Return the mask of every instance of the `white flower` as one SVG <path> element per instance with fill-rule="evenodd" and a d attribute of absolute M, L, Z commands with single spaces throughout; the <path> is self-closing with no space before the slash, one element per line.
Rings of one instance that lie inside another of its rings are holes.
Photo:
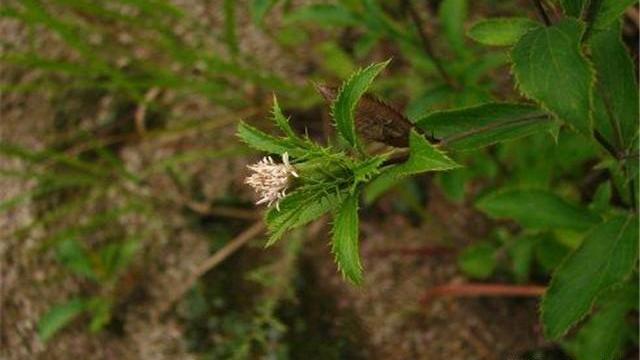
<path fill-rule="evenodd" d="M 256 203 L 256 205 L 266 203 L 268 207 L 275 203 L 279 211 L 279 200 L 285 196 L 287 188 L 289 184 L 290 176 L 299 177 L 294 168 L 289 162 L 288 152 L 282 155 L 282 164 L 275 163 L 271 157 L 265 157 L 257 163 L 247 167 L 254 172 L 252 175 L 246 178 L 245 183 L 251 186 L 260 198 Z"/>

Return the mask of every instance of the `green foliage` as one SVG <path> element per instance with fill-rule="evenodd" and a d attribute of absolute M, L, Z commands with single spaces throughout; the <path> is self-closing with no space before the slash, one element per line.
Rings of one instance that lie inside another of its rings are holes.
<path fill-rule="evenodd" d="M 533 189 L 510 189 L 496 192 L 482 197 L 476 202 L 476 206 L 482 211 L 495 218 L 513 218 L 525 227 L 536 229 L 554 229 L 559 228 L 563 229 L 586 230 L 598 222 L 599 218 L 587 210 L 569 203 L 552 193 L 546 191 Z"/>
<path fill-rule="evenodd" d="M 638 90 L 633 63 L 627 50 L 620 39 L 620 30 L 618 26 L 612 26 L 611 29 L 593 34 L 589 42 L 592 60 L 597 73 L 597 80 L 595 93 L 594 116 L 596 128 L 621 152 L 630 151 L 635 140 L 637 144 L 638 132 Z"/>
<path fill-rule="evenodd" d="M 462 252 L 458 258 L 458 265 L 464 274 L 472 278 L 481 279 L 485 279 L 492 275 L 495 269 L 497 264 L 495 252 L 495 249 L 492 245 L 484 243 L 485 244 L 476 244 L 468 247 Z"/>
<path fill-rule="evenodd" d="M 332 233 L 332 249 L 339 269 L 345 278 L 357 285 L 362 284 L 362 267 L 359 254 L 358 227 L 358 193 L 353 193 L 342 204 L 335 214 Z"/>
<path fill-rule="evenodd" d="M 371 65 L 353 74 L 348 80 L 344 82 L 332 106 L 332 112 L 338 132 L 353 148 L 359 147 L 356 133 L 355 116 L 355 109 L 360 99 L 375 78 L 388 64 L 390 60 L 385 62 Z"/>
<path fill-rule="evenodd" d="M 59 262 L 77 275 L 86 277 L 90 279 L 96 279 L 97 277 L 94 271 L 90 256 L 87 253 L 80 243 L 74 238 L 70 238 L 60 242 L 57 247 L 57 258 Z"/>
<path fill-rule="evenodd" d="M 599 225 L 587 234 L 581 246 L 565 260 L 555 272 L 547 292 L 542 302 L 542 318 L 545 329 L 545 334 L 551 338 L 556 339 L 565 334 L 574 324 L 582 319 L 590 310 L 597 298 L 607 289 L 624 281 L 631 273 L 634 268 L 638 258 L 638 222 L 637 217 L 629 216 L 619 216 Z"/>
<path fill-rule="evenodd" d="M 580 330 L 574 338 L 566 342 L 564 346 L 578 359 L 583 360 L 615 359 L 621 358 L 625 343 L 634 337 L 632 328 L 626 320 L 627 313 L 637 307 L 637 301 L 638 297 L 637 286 L 627 286 L 615 290 L 602 296 L 597 303 L 597 311 Z"/>
<path fill-rule="evenodd" d="M 441 139 L 442 146 L 454 150 L 471 150 L 501 142 L 529 135 L 551 129 L 553 124 L 548 114 L 535 107 L 528 105 L 500 103 L 489 103 L 462 109 L 439 111 L 433 112 L 416 122 L 417 126 L 436 137 Z"/>
<path fill-rule="evenodd" d="M 467 9 L 468 7 L 467 0 L 443 0 L 441 4 L 440 4 L 438 16 L 443 25 L 443 31 L 450 45 L 458 54 L 462 54 L 466 53 L 466 50 L 464 42 L 464 21 L 467 16 Z"/>
<path fill-rule="evenodd" d="M 88 308 L 88 303 L 85 299 L 79 298 L 74 298 L 63 304 L 57 305 L 50 309 L 46 314 L 42 316 L 38 324 L 38 336 L 44 341 L 48 340 L 59 331 L 66 326 Z"/>
<path fill-rule="evenodd" d="M 481 44 L 493 46 L 510 46 L 515 44 L 527 32 L 540 26 L 541 25 L 527 18 L 495 18 L 478 21 L 468 30 L 467 35 Z"/>
<path fill-rule="evenodd" d="M 517 81 L 518 87 L 523 94 L 539 103 L 542 107 L 553 113 L 560 120 L 568 124 L 588 137 L 591 137 L 592 121 L 591 105 L 593 96 L 592 89 L 594 82 L 593 70 L 581 51 L 580 44 L 584 29 L 584 25 L 576 20 L 567 19 L 552 26 L 535 29 L 525 34 L 512 49 L 511 56 L 513 63 L 512 69 Z"/>
<path fill-rule="evenodd" d="M 367 202 L 372 202 L 381 194 L 399 181 L 408 176 L 430 171 L 441 171 L 453 169 L 459 167 L 457 163 L 451 159 L 444 153 L 436 148 L 427 141 L 424 137 L 413 130 L 410 135 L 410 153 L 409 158 L 406 162 L 388 169 L 382 173 L 369 184 L 366 193 Z"/>

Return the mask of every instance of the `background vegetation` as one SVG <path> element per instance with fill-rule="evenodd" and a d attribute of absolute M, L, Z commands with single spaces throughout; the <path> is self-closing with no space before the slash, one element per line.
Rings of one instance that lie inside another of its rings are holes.
<path fill-rule="evenodd" d="M 1 5 L 2 93 L 0 128 L 0 234 L 2 241 L 2 354 L 10 359 L 127 358 L 287 359 L 432 358 L 612 359 L 637 357 L 638 339 L 638 197 L 638 9 L 632 0 L 340 1 L 52 0 L 7 1 Z M 245 181 L 248 165 L 265 155 L 286 153 L 314 185 L 303 183 L 264 217 Z M 405 144 L 384 138 L 373 142 L 359 131 L 372 113 L 384 120 L 407 117 L 413 128 L 402 128 Z M 322 92 L 323 85 L 332 86 L 334 99 Z M 334 216 L 330 224 L 321 216 L 328 211 Z"/>

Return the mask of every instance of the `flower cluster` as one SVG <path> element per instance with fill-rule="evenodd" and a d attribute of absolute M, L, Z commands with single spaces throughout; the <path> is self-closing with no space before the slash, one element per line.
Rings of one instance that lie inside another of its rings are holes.
<path fill-rule="evenodd" d="M 252 187 L 260 198 L 255 204 L 267 203 L 267 207 L 275 203 L 277 209 L 279 210 L 279 200 L 286 196 L 286 191 L 290 181 L 290 176 L 299 177 L 294 168 L 289 162 L 288 154 L 285 152 L 282 156 L 282 163 L 275 163 L 271 157 L 265 157 L 260 161 L 247 167 L 254 172 L 252 175 L 246 178 L 245 183 Z"/>

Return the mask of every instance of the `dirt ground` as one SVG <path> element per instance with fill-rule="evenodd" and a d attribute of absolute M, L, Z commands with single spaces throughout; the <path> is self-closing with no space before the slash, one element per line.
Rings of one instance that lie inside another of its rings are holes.
<path fill-rule="evenodd" d="M 308 313 L 311 320 L 328 326 L 332 341 L 341 338 L 356 348 L 345 358 L 384 359 L 530 359 L 531 351 L 549 347 L 541 338 L 536 300 L 500 298 L 437 298 L 424 305 L 420 300 L 428 289 L 438 285 L 465 282 L 455 265 L 455 250 L 483 238 L 491 225 L 467 206 L 450 204 L 426 179 L 423 184 L 430 198 L 425 206 L 432 217 L 416 225 L 413 219 L 394 210 L 390 193 L 362 218 L 361 233 L 366 285 L 358 289 L 346 284 L 337 273 L 328 246 L 326 226 L 305 241 L 305 247 L 298 265 L 300 272 L 316 290 L 299 293 L 295 307 Z M 154 231 L 144 246 L 144 258 L 133 272 L 135 288 L 125 295 L 131 301 L 123 316 L 121 333 L 106 332 L 91 334 L 83 328 L 84 319 L 62 333 L 46 346 L 36 337 L 36 323 L 52 302 L 63 299 L 87 285 L 64 276 L 50 252 L 42 252 L 39 243 L 47 234 L 38 231 L 25 240 L 11 237 L 14 231 L 40 215 L 36 204 L 29 202 L 0 216 L 0 264 L 1 312 L 0 339 L 3 360 L 35 359 L 194 359 L 198 356 L 188 352 L 183 339 L 183 326 L 174 311 L 165 316 L 161 313 L 167 293 L 171 293 L 208 254 L 208 238 L 192 228 L 184 208 L 167 208 L 163 220 L 153 225 Z M 2 96 L 0 138 L 36 149 L 43 149 L 52 130 L 55 112 L 48 98 L 37 95 L 6 94 Z M 207 196 L 205 200 L 213 199 L 229 191 L 248 200 L 251 196 L 241 183 L 247 158 L 200 163 L 194 171 L 197 185 Z M 294 81 L 304 81 L 306 65 L 280 55 L 254 27 L 242 25 L 241 46 L 264 55 L 262 61 L 273 63 L 271 69 L 284 73 Z M 121 148 L 120 153 L 131 168 L 180 148 L 133 144 Z M 8 199 L 32 187 L 33 183 L 0 177 L 0 199 Z M 183 140 L 184 144 L 204 143 L 233 136 L 235 124 L 228 124 L 214 136 L 197 134 Z M 184 101 L 176 111 L 214 114 L 221 111 L 197 99 Z M 217 22 L 216 15 L 198 2 L 176 1 L 183 7 L 210 17 L 211 27 Z M 15 24 L 0 20 L 3 34 L 13 34 L 17 44 L 23 35 Z M 0 157 L 0 168 L 18 170 L 26 166 L 19 161 Z M 15 74 L 5 70 L 1 73 L 5 82 L 39 74 Z M 172 191 L 166 179 L 158 176 L 152 184 L 161 191 Z M 86 123 L 101 109 L 95 103 L 86 114 Z M 141 220 L 133 216 L 126 225 L 135 227 Z M 309 359 L 314 359 L 314 349 L 306 349 Z M 430 252 L 445 246 L 453 250 Z M 292 330 L 291 339 L 301 335 Z M 321 344 L 322 338 L 311 344 Z M 297 351 L 305 353 L 303 345 Z"/>

